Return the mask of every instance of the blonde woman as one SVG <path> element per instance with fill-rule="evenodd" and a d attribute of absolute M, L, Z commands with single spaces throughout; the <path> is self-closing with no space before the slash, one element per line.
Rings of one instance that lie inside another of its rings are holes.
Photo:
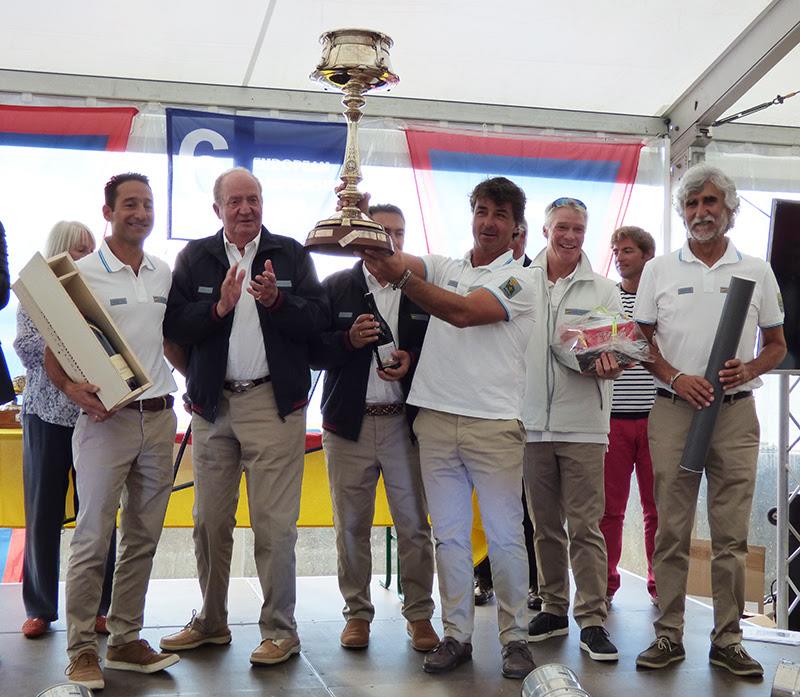
<path fill-rule="evenodd" d="M 17 314 L 17 335 L 13 345 L 27 372 L 22 407 L 23 441 L 23 467 L 26 531 L 23 570 L 23 597 L 27 618 L 22 627 L 23 634 L 28 638 L 41 637 L 58 617 L 58 590 L 61 533 L 70 472 L 73 471 L 72 434 L 80 409 L 52 384 L 43 368 L 45 341 L 21 306 Z M 49 257 L 66 252 L 76 261 L 95 250 L 95 239 L 88 227 L 78 221 L 59 221 L 49 232 L 43 255 Z M 96 630 L 105 634 L 105 616 L 109 607 L 116 546 L 112 536 L 101 603 L 97 611 Z"/>

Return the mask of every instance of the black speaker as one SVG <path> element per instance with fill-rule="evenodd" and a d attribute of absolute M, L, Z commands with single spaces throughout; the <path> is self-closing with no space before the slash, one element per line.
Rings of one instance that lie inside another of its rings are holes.
<path fill-rule="evenodd" d="M 768 259 L 773 269 L 782 295 L 785 315 L 784 332 L 787 343 L 787 355 L 777 369 L 787 371 L 800 371 L 800 201 L 777 199 L 773 199 L 768 252 Z"/>

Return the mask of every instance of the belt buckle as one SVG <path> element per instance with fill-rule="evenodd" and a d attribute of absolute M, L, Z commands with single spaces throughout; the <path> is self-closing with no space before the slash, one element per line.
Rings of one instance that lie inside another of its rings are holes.
<path fill-rule="evenodd" d="M 254 380 L 237 380 L 230 383 L 230 391 L 237 393 L 241 393 L 245 392 L 254 387 Z"/>

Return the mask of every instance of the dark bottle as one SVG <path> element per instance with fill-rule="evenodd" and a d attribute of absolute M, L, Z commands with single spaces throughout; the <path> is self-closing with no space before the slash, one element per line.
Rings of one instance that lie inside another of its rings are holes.
<path fill-rule="evenodd" d="M 120 376 L 127 384 L 131 390 L 136 390 L 139 386 L 134 374 L 125 360 L 122 355 L 118 353 L 100 328 L 90 322 L 86 322 L 92 331 L 97 339 L 110 358 L 112 364 L 116 369 Z"/>
<path fill-rule="evenodd" d="M 369 313 L 373 315 L 375 321 L 379 324 L 378 331 L 378 340 L 372 344 L 379 370 L 400 368 L 401 363 L 391 354 L 398 350 L 390 327 L 378 310 L 376 302 L 372 293 L 368 292 L 364 296 Z"/>

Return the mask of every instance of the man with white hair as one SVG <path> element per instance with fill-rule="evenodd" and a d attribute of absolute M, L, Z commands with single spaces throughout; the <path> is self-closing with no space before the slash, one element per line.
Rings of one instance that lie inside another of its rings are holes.
<path fill-rule="evenodd" d="M 646 365 L 656 379 L 657 396 L 647 424 L 655 478 L 655 494 L 659 523 L 655 542 L 654 569 L 661 613 L 654 623 L 656 640 L 637 657 L 636 665 L 645 668 L 661 668 L 686 658 L 682 640 L 690 544 L 701 474 L 679 468 L 693 415 L 714 401 L 714 389 L 704 376 L 728 287 L 734 275 L 756 282 L 739 346 L 718 374 L 724 394 L 705 463 L 708 515 L 713 553 L 711 563 L 714 616 L 709 661 L 739 676 L 762 677 L 764 668 L 743 649 L 740 619 L 743 611 L 748 530 L 759 447 L 759 427 L 752 390 L 763 384 L 758 377 L 775 367 L 786 353 L 782 303 L 774 273 L 764 260 L 741 254 L 726 234 L 732 227 L 740 204 L 733 181 L 719 169 L 702 164 L 687 171 L 676 193 L 675 206 L 686 227 L 689 237 L 681 249 L 653 260 L 644 266 L 633 315 L 653 345 L 655 359 Z M 753 357 L 757 328 L 761 333 L 760 351 Z"/>
<path fill-rule="evenodd" d="M 328 326 L 327 302 L 309 255 L 296 240 L 271 233 L 262 224 L 263 199 L 260 181 L 248 171 L 240 167 L 223 172 L 215 182 L 213 208 L 223 225 L 215 235 L 189 242 L 177 257 L 164 325 L 165 336 L 188 348 L 187 389 L 191 403 L 195 492 L 193 536 L 204 606 L 181 631 L 162 638 L 159 646 L 170 651 L 192 650 L 203 645 L 230 644 L 227 599 L 236 511 L 242 472 L 246 481 L 255 560 L 263 597 L 259 623 L 262 642 L 249 656 L 252 664 L 269 665 L 284 662 L 301 651 L 294 614 L 296 594 L 295 555 L 305 443 L 305 412 L 310 384 L 308 340 Z"/>

